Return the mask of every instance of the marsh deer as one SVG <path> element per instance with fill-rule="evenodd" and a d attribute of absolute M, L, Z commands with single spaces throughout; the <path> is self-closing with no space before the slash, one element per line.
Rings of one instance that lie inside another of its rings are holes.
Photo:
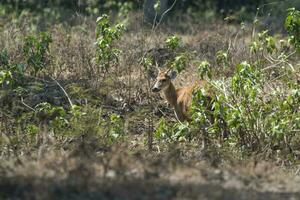
<path fill-rule="evenodd" d="M 158 92 L 163 91 L 165 97 L 168 103 L 174 108 L 175 114 L 177 118 L 180 122 L 186 121 L 190 121 L 191 117 L 190 119 L 189 111 L 192 101 L 193 93 L 196 89 L 204 85 L 206 81 L 200 81 L 193 85 L 186 87 L 178 88 L 176 89 L 172 82 L 172 80 L 176 78 L 176 72 L 170 69 L 164 70 L 166 71 L 160 71 L 162 70 L 158 69 L 158 75 L 156 79 L 156 81 L 152 89 L 153 92 Z M 208 95 L 207 98 L 211 99 Z"/>
<path fill-rule="evenodd" d="M 158 75 L 155 83 L 152 89 L 153 92 L 158 92 L 163 91 L 164 95 L 169 104 L 174 108 L 175 114 L 177 118 L 180 122 L 191 121 L 191 117 L 189 112 L 193 97 L 193 93 L 195 90 L 206 86 L 207 83 L 204 81 L 199 81 L 195 84 L 190 86 L 178 88 L 176 89 L 172 82 L 172 80 L 176 78 L 176 72 L 169 69 L 165 71 L 158 70 Z M 212 104 L 213 101 L 212 94 L 208 92 L 204 97 L 204 101 L 206 109 L 209 114 L 209 120 L 211 124 L 217 121 L 218 126 L 222 126 L 220 136 L 220 144 L 223 143 L 224 139 L 228 137 L 229 133 L 226 122 L 224 120 L 221 116 L 217 116 L 215 119 L 211 111 L 213 111 Z M 203 149 L 206 146 L 208 137 L 206 131 L 204 133 L 204 139 L 202 145 Z"/>

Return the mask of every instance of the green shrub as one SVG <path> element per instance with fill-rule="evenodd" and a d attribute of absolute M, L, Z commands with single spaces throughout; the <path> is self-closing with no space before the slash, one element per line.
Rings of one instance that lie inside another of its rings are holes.
<path fill-rule="evenodd" d="M 23 50 L 27 65 L 28 70 L 35 76 L 36 76 L 38 72 L 45 68 L 47 63 L 50 61 L 50 55 L 49 46 L 52 41 L 51 35 L 50 34 L 45 32 L 40 32 L 37 36 L 33 35 L 26 36 L 25 38 Z"/>
<path fill-rule="evenodd" d="M 121 51 L 121 50 L 115 47 L 114 43 L 120 39 L 123 32 L 124 32 L 125 28 L 123 24 L 118 24 L 114 26 L 110 26 L 109 22 L 109 18 L 108 15 L 104 14 L 102 16 L 97 19 L 96 36 L 96 55 L 95 60 L 98 65 L 99 65 L 100 69 L 105 70 L 107 71 L 110 67 L 116 65 L 119 61 L 118 57 Z"/>
<path fill-rule="evenodd" d="M 289 10 L 288 8 L 288 13 L 287 17 L 285 21 L 285 26 L 287 30 L 290 35 L 290 41 L 295 47 L 299 52 L 300 50 L 300 11 L 295 9 L 296 8 L 290 8 Z"/>
<path fill-rule="evenodd" d="M 164 118 L 161 118 L 158 124 L 158 126 L 154 134 L 154 138 L 159 141 L 173 142 L 180 141 L 184 141 L 189 138 L 190 133 L 190 129 L 188 123 L 176 123 L 172 125 L 174 126 L 169 125 Z"/>
<path fill-rule="evenodd" d="M 251 52 L 254 56 L 248 61 L 244 61 L 237 65 L 232 76 L 222 80 L 214 80 L 211 76 L 211 65 L 206 61 L 199 61 L 193 62 L 198 65 L 198 74 L 201 79 L 205 79 L 209 84 L 208 88 L 202 88 L 195 91 L 191 108 L 192 116 L 192 121 L 187 127 L 182 129 L 184 133 L 183 137 L 195 138 L 201 135 L 212 142 L 216 142 L 221 137 L 225 137 L 223 145 L 246 152 L 260 152 L 266 149 L 281 151 L 287 151 L 288 155 L 293 155 L 294 150 L 299 149 L 295 145 L 295 139 L 298 135 L 300 115 L 299 111 L 300 97 L 300 88 L 296 80 L 281 78 L 281 75 L 291 77 L 295 72 L 297 66 L 293 66 L 293 49 L 286 48 L 282 43 L 286 43 L 284 39 L 280 40 L 270 35 L 267 30 L 259 33 L 252 39 L 254 40 L 249 47 Z M 178 123 L 169 126 L 163 118 L 159 124 L 156 133 L 156 138 L 171 138 L 176 141 L 176 132 L 179 126 L 184 126 L 184 124 Z M 216 57 L 218 64 L 225 66 L 229 64 L 228 59 L 228 55 L 223 51 L 218 51 Z M 280 88 L 270 87 L 269 84 L 276 80 L 275 84 L 280 85 Z M 206 96 L 209 92 L 210 96 Z"/>
<path fill-rule="evenodd" d="M 3 88 L 10 87 L 15 87 L 19 84 L 17 83 L 23 81 L 21 80 L 24 74 L 24 65 L 22 64 L 14 64 L 10 63 L 9 58 L 8 52 L 4 50 L 0 52 L 0 84 L 1 84 Z"/>
<path fill-rule="evenodd" d="M 176 36 L 171 36 L 167 38 L 165 42 L 166 43 L 166 47 L 170 49 L 174 50 L 179 47 L 180 43 L 180 38 Z"/>

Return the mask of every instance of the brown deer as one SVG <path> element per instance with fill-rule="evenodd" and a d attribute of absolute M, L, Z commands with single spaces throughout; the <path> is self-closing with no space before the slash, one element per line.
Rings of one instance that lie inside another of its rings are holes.
<path fill-rule="evenodd" d="M 158 75 L 156 79 L 156 81 L 152 89 L 153 92 L 158 92 L 163 91 L 164 94 L 166 99 L 170 105 L 174 108 L 175 114 L 177 118 L 180 122 L 189 121 L 190 121 L 189 109 L 192 102 L 193 92 L 198 88 L 205 85 L 207 83 L 204 81 L 200 81 L 193 85 L 186 87 L 178 88 L 176 89 L 172 82 L 172 80 L 176 78 L 176 72 L 170 69 L 164 70 L 166 71 L 160 71 L 162 70 L 158 69 Z M 211 99 L 209 95 L 206 98 Z"/>
<path fill-rule="evenodd" d="M 206 87 L 207 83 L 206 81 L 199 81 L 195 84 L 187 87 L 177 88 L 177 90 L 171 81 L 176 78 L 176 72 L 169 69 L 165 70 L 167 71 L 162 71 L 158 68 L 158 75 L 155 83 L 152 89 L 153 92 L 158 92 L 163 91 L 165 97 L 168 102 L 174 109 L 177 119 L 181 122 L 187 121 L 191 121 L 189 110 L 191 105 L 193 96 L 193 92 L 197 89 L 201 88 Z M 220 134 L 220 143 L 223 143 L 224 139 L 228 137 L 229 134 L 226 122 L 219 116 L 215 119 L 212 114 L 209 114 L 209 119 L 210 123 L 214 123 L 217 119 L 219 126 L 222 126 L 222 131 Z M 213 111 L 212 104 L 213 101 L 212 94 L 209 90 L 205 95 L 205 106 L 208 113 Z M 208 141 L 207 139 L 208 137 L 206 132 L 204 138 L 202 145 L 204 149 Z"/>

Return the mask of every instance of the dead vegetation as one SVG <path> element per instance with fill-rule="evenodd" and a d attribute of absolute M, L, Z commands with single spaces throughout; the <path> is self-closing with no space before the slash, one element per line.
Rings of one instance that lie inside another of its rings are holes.
<path fill-rule="evenodd" d="M 222 147 L 213 137 L 207 149 L 201 149 L 202 134 L 201 130 L 192 131 L 190 136 L 181 140 L 177 138 L 165 140 L 154 136 L 159 128 L 162 116 L 171 126 L 176 123 L 172 109 L 167 106 L 162 97 L 151 92 L 155 74 L 154 63 L 147 65 L 144 58 L 150 58 L 162 64 L 167 64 L 172 58 L 190 51 L 192 60 L 208 60 L 214 81 L 222 80 L 229 87 L 227 78 L 233 76 L 236 66 L 243 61 L 256 59 L 249 52 L 249 46 L 253 31 L 250 25 L 242 29 L 239 25 L 216 21 L 211 24 L 188 24 L 189 29 L 182 29 L 187 24 L 162 24 L 155 32 L 141 20 L 141 13 L 134 13 L 127 29 L 119 40 L 113 44 L 115 48 L 121 50 L 117 61 L 106 70 L 99 69 L 99 65 L 95 60 L 96 21 L 93 17 L 73 16 L 74 24 L 62 23 L 40 26 L 28 15 L 0 27 L 0 50 L 7 51 L 9 67 L 24 63 L 24 37 L 37 34 L 42 29 L 50 33 L 52 40 L 50 44 L 47 64 L 34 76 L 27 72 L 14 84 L 18 86 L 12 88 L 3 84 L 0 93 L 0 141 L 1 149 L 0 180 L 0 198 L 7 199 L 236 199 L 299 199 L 299 155 L 297 145 L 300 139 L 294 136 L 291 146 L 284 149 L 264 145 L 252 151 L 245 147 L 233 148 L 230 142 Z M 197 65 L 189 61 L 174 83 L 179 86 L 191 84 L 199 78 Z M 272 81 L 268 86 L 269 92 L 282 85 L 284 91 L 287 86 L 282 83 L 286 79 L 297 79 L 288 71 L 283 79 L 278 78 L 283 72 L 274 70 L 270 76 Z M 176 35 L 181 38 L 180 47 L 171 52 L 164 44 L 169 35 Z M 295 71 L 299 71 L 299 55 L 291 58 Z M 228 56 L 224 61 L 221 50 Z M 24 71 L 31 66 L 24 64 Z M 221 56 L 218 60 L 218 51 Z"/>

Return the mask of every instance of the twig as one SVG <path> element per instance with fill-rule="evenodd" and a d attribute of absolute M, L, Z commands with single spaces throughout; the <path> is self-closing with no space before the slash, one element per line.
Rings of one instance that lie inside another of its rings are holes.
<path fill-rule="evenodd" d="M 295 175 L 298 175 L 300 171 L 300 168 L 298 168 L 295 173 Z"/>
<path fill-rule="evenodd" d="M 156 22 L 158 14 L 156 11 L 155 16 L 155 17 L 153 21 L 152 30 L 155 30 Z"/>
<path fill-rule="evenodd" d="M 239 34 L 240 34 L 240 30 L 238 31 L 237 32 L 234 38 L 232 46 L 235 51 L 236 47 L 235 49 L 236 45 L 236 44 Z"/>
<path fill-rule="evenodd" d="M 52 77 L 50 77 L 60 88 L 63 92 L 67 98 L 72 109 L 73 105 L 73 104 L 69 96 L 65 90 L 60 84 L 57 80 Z"/>
<path fill-rule="evenodd" d="M 24 102 L 24 100 L 22 96 L 21 98 L 21 103 L 26 107 L 35 112 L 36 110 Z"/>
<path fill-rule="evenodd" d="M 178 122 L 179 123 L 181 124 L 179 125 L 183 125 L 183 124 L 179 119 L 177 114 L 175 110 L 174 111 L 175 117 Z"/>
<path fill-rule="evenodd" d="M 275 63 L 262 69 L 262 71 L 268 70 L 269 69 L 274 68 L 279 65 L 283 63 L 287 64 L 292 70 L 292 71 L 296 71 L 295 70 L 292 65 L 288 62 L 286 60 L 290 57 L 296 53 L 296 51 L 293 51 L 293 52 L 287 55 L 284 60 L 274 60 L 278 63 Z"/>
<path fill-rule="evenodd" d="M 285 73 L 275 78 L 268 81 L 267 83 L 270 83 L 275 81 L 289 74 Z"/>
<path fill-rule="evenodd" d="M 157 24 L 154 28 L 153 30 L 155 31 L 162 21 L 164 17 L 168 12 L 172 10 L 175 5 L 177 1 L 178 0 L 174 0 L 174 1 L 170 8 L 169 8 L 161 15 L 160 19 Z"/>

